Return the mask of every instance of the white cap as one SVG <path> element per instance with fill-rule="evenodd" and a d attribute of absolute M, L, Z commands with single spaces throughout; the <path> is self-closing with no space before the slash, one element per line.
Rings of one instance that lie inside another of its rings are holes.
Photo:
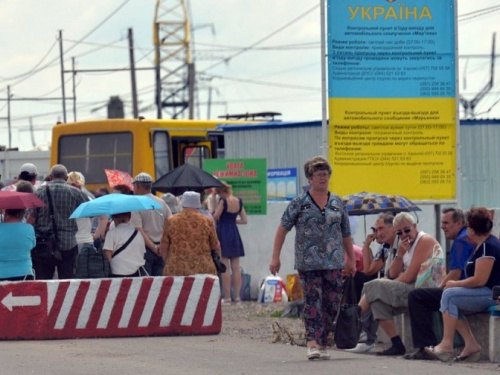
<path fill-rule="evenodd" d="M 142 172 L 135 176 L 133 183 L 139 182 L 140 183 L 152 183 L 153 181 L 152 177 L 148 173 Z"/>
<path fill-rule="evenodd" d="M 31 174 L 36 175 L 38 174 L 37 168 L 34 164 L 30 163 L 26 163 L 21 166 L 19 173 L 20 175 L 23 171 L 24 172 Z"/>
<path fill-rule="evenodd" d="M 191 208 L 201 208 L 201 205 L 200 194 L 196 192 L 192 191 L 187 191 L 183 193 L 181 200 L 181 205 L 182 207 Z"/>

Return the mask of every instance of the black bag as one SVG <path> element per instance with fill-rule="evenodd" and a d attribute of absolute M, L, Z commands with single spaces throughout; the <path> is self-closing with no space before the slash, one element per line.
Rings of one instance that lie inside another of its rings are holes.
<path fill-rule="evenodd" d="M 350 349 L 356 347 L 362 329 L 361 318 L 361 308 L 357 305 L 356 292 L 353 277 L 347 277 L 344 283 L 344 294 L 341 301 L 339 309 L 337 313 L 334 337 L 334 342 L 339 349 Z"/>
<path fill-rule="evenodd" d="M 492 299 L 494 300 L 498 300 L 500 297 L 500 286 L 496 285 L 498 286 L 494 286 L 492 290 Z"/>
<path fill-rule="evenodd" d="M 80 279 L 85 278 L 104 278 L 109 277 L 110 273 L 110 265 L 108 261 L 105 257 L 103 251 L 97 249 L 93 246 L 84 246 L 80 251 L 77 257 L 76 262 L 76 266 L 75 277 Z"/>
<path fill-rule="evenodd" d="M 217 273 L 222 273 L 226 272 L 226 267 L 222 262 L 216 250 L 211 250 L 211 255 L 217 271 Z"/>
<path fill-rule="evenodd" d="M 54 261 L 53 260 L 54 251 L 57 246 L 57 242 L 53 236 L 48 235 L 44 236 L 36 236 L 36 243 L 35 247 L 31 251 L 31 255 L 32 259 L 37 261 L 46 263 Z"/>
<path fill-rule="evenodd" d="M 62 256 L 59 247 L 59 241 L 52 199 L 49 186 L 47 184 L 46 190 L 48 201 L 49 217 L 51 218 L 52 226 L 52 233 L 48 232 L 42 232 L 36 235 L 36 244 L 31 252 L 32 262 L 39 262 L 51 264 L 55 263 L 55 259 L 62 260 Z"/>

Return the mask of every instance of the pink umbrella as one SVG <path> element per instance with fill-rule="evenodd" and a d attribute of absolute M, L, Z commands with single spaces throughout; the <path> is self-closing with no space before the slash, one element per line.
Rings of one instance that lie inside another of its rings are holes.
<path fill-rule="evenodd" d="M 31 193 L 20 192 L 14 191 L 0 191 L 0 209 L 24 209 L 40 207 L 46 207 L 45 203 L 38 198 L 35 194 Z"/>
<path fill-rule="evenodd" d="M 133 183 L 132 185 L 133 180 L 129 173 L 119 170 L 114 170 L 107 169 L 103 170 L 105 171 L 108 181 L 109 185 L 111 189 L 118 185 L 123 185 L 127 186 L 130 190 L 133 190 Z"/>

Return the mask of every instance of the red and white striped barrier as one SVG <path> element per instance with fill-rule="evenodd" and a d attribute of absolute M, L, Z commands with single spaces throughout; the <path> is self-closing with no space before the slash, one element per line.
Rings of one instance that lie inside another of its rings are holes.
<path fill-rule="evenodd" d="M 0 282 L 0 339 L 59 339 L 93 337 L 113 337 L 136 336 L 218 334 L 221 329 L 221 315 L 219 279 L 211 275 L 197 275 L 186 277 L 149 277 L 102 279 L 89 279 L 5 282 Z"/>

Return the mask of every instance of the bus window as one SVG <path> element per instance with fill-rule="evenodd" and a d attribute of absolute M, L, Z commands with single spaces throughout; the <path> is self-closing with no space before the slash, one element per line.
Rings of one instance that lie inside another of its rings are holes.
<path fill-rule="evenodd" d="M 132 174 L 132 160 L 133 138 L 131 133 L 127 132 L 121 133 L 112 133 L 69 135 L 61 136 L 59 140 L 59 152 L 58 159 L 59 163 L 65 165 L 68 171 L 79 171 L 85 176 L 86 184 L 107 184 L 107 180 L 104 169 L 117 169 Z"/>
<path fill-rule="evenodd" d="M 153 135 L 153 148 L 154 158 L 155 172 L 156 176 L 155 180 L 157 180 L 164 175 L 170 171 L 169 141 L 168 132 L 164 131 L 155 131 Z"/>
<path fill-rule="evenodd" d="M 208 147 L 204 146 L 198 146 L 188 146 L 183 149 L 183 157 L 185 164 L 193 165 L 199 168 L 203 168 L 203 160 L 210 157 L 210 151 Z"/>

